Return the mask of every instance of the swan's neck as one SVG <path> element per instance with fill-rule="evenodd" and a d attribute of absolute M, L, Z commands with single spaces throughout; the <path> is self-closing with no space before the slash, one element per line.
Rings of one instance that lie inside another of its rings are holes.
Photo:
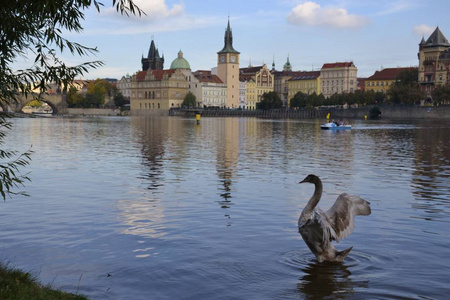
<path fill-rule="evenodd" d="M 302 215 L 311 215 L 314 209 L 317 205 L 321 198 L 322 193 L 323 189 L 322 183 L 320 179 L 318 177 L 317 179 L 314 183 L 315 187 L 314 193 L 310 200 L 309 200 L 302 213 Z"/>

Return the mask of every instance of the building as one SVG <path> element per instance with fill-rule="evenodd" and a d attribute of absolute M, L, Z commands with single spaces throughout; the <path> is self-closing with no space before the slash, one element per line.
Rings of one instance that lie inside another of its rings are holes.
<path fill-rule="evenodd" d="M 142 65 L 142 69 L 143 71 L 152 70 L 163 70 L 164 66 L 164 56 L 163 54 L 161 58 L 158 50 L 155 46 L 154 40 L 152 39 L 147 58 L 142 57 L 141 61 Z"/>
<path fill-rule="evenodd" d="M 287 107 L 288 105 L 288 80 L 292 78 L 293 77 L 298 76 L 303 72 L 283 71 L 285 70 L 281 71 L 276 71 L 271 73 L 274 75 L 274 90 L 278 95 L 282 101 L 283 102 L 283 106 Z"/>
<path fill-rule="evenodd" d="M 413 69 L 415 68 L 385 68 L 380 71 L 376 71 L 372 76 L 368 77 L 365 81 L 365 91 L 371 91 L 387 93 L 391 87 L 391 86 L 395 84 L 397 76 L 403 71 Z"/>
<path fill-rule="evenodd" d="M 262 66 L 258 66 L 239 69 L 240 79 L 241 81 L 246 82 L 247 104 L 247 108 L 254 109 L 257 105 L 262 99 L 262 95 L 265 93 L 274 91 L 274 76 L 270 70 L 268 69 L 266 63 Z"/>
<path fill-rule="evenodd" d="M 244 109 L 248 108 L 247 107 L 247 94 L 246 90 L 247 88 L 246 86 L 247 82 L 245 81 L 241 81 L 240 79 L 239 84 L 239 108 Z"/>
<path fill-rule="evenodd" d="M 321 93 L 321 71 L 311 71 L 309 72 L 301 72 L 295 76 L 288 80 L 288 98 L 289 100 L 293 98 L 295 94 L 299 92 L 308 95 L 315 93 L 318 95 Z"/>
<path fill-rule="evenodd" d="M 322 67 L 320 72 L 321 82 L 321 93 L 327 98 L 336 93 L 343 93 L 345 92 L 350 93 L 354 92 L 357 88 L 357 69 L 353 62 L 337 62 L 335 63 L 325 63 Z"/>
<path fill-rule="evenodd" d="M 192 82 L 189 89 L 196 97 L 198 107 L 209 107 L 222 108 L 226 107 L 227 93 L 227 87 L 218 76 L 211 73 L 211 71 L 197 71 L 193 73 L 193 75 L 198 83 Z"/>
<path fill-rule="evenodd" d="M 450 84 L 450 43 L 442 33 L 438 26 L 426 41 L 423 37 L 419 45 L 419 51 L 418 56 L 419 62 L 418 77 L 418 81 L 422 89 L 430 100 L 435 87 L 441 85 Z"/>
<path fill-rule="evenodd" d="M 217 75 L 227 87 L 227 95 L 226 108 L 239 108 L 239 56 L 240 52 L 236 51 L 233 47 L 233 43 L 232 33 L 229 20 L 225 34 L 224 41 L 224 45 L 223 49 L 217 52 L 218 56 Z"/>
<path fill-rule="evenodd" d="M 127 75 L 122 77 L 117 83 L 117 88 L 120 93 L 127 99 L 130 99 L 131 78 L 131 77 L 128 73 Z"/>
<path fill-rule="evenodd" d="M 240 81 L 240 88 L 245 86 L 245 109 L 253 110 L 256 109 L 257 101 L 257 94 L 256 83 L 255 78 L 251 75 L 240 75 L 239 79 Z"/>

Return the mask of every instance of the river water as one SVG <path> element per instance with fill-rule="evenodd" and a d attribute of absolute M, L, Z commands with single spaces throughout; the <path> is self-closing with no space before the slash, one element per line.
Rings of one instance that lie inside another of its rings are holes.
<path fill-rule="evenodd" d="M 268 120 L 249 118 L 202 118 L 200 126 L 193 119 L 174 117 L 86 117 L 75 118 L 14 119 L 4 147 L 24 151 L 33 146 L 32 164 L 26 168 L 32 180 L 25 188 L 31 197 L 15 197 L 0 204 L 0 259 L 15 267 L 30 271 L 43 283 L 94 299 L 435 299 L 445 299 L 450 293 L 450 121 L 352 121 L 354 127 L 351 131 L 337 132 L 320 131 L 320 120 Z M 314 191 L 313 185 L 297 183 L 310 173 L 320 176 L 324 184 L 324 193 L 319 206 L 327 210 L 341 192 L 356 194 L 371 202 L 372 215 L 357 217 L 354 233 L 335 246 L 340 250 L 355 246 L 342 264 L 318 263 L 297 232 L 297 218 Z"/>

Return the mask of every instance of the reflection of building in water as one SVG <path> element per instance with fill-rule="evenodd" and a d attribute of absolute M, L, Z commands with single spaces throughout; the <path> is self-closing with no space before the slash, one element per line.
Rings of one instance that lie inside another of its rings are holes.
<path fill-rule="evenodd" d="M 120 200 L 117 204 L 117 208 L 120 212 L 118 215 L 122 224 L 127 225 L 120 231 L 124 234 L 128 234 L 145 237 L 159 238 L 167 234 L 167 232 L 163 223 L 165 216 L 165 208 L 159 199 L 151 199 L 141 200 L 133 199 L 131 200 Z"/>
<path fill-rule="evenodd" d="M 412 176 L 412 182 L 413 194 L 418 202 L 413 204 L 414 208 L 422 209 L 430 213 L 436 213 L 443 210 L 450 212 L 450 200 L 449 195 L 450 183 L 448 179 L 449 173 L 448 167 L 450 162 L 450 147 L 449 143 L 450 129 L 446 126 L 426 127 L 430 124 L 425 124 L 422 129 L 418 130 L 415 153 L 415 164 Z"/>
<path fill-rule="evenodd" d="M 137 141 L 141 148 L 142 160 L 142 164 L 146 167 L 142 170 L 140 179 L 148 180 L 149 184 L 148 189 L 155 190 L 164 184 L 163 159 L 165 151 L 165 145 L 167 137 L 168 125 L 164 118 L 131 118 L 131 125 L 134 133 L 132 134 L 136 136 Z"/>
<path fill-rule="evenodd" d="M 223 208 L 229 208 L 232 203 L 230 199 L 232 198 L 232 180 L 237 170 L 238 157 L 239 153 L 239 127 L 240 123 L 236 120 L 232 118 L 224 118 L 221 123 L 223 126 L 218 129 L 217 163 L 216 167 L 218 176 L 223 187 L 219 188 L 221 192 L 220 196 L 224 199 L 219 202 Z"/>

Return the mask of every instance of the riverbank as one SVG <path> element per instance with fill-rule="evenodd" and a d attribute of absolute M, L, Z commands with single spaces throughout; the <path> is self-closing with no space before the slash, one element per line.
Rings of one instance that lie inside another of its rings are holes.
<path fill-rule="evenodd" d="M 363 119 L 370 116 L 370 110 L 372 106 L 343 109 L 342 108 L 298 109 L 299 110 L 289 109 L 263 110 L 232 110 L 228 109 L 208 110 L 184 109 L 171 109 L 168 116 L 194 116 L 199 111 L 203 117 L 251 117 L 277 119 L 318 119 L 326 118 L 329 112 L 331 118 L 338 119 Z M 450 119 L 450 106 L 439 106 L 435 107 L 429 106 L 379 106 L 381 113 L 380 117 L 384 119 Z M 139 111 L 139 114 L 145 114 L 146 111 Z M 131 114 L 137 114 L 133 110 Z"/>
<path fill-rule="evenodd" d="M 3 263 L 0 263 L 0 299 L 7 299 L 11 300 L 28 299 L 56 300 L 65 299 L 85 300 L 89 298 L 83 296 L 65 292 L 46 286 L 41 285 L 30 273 L 13 268 L 11 268 Z"/>

